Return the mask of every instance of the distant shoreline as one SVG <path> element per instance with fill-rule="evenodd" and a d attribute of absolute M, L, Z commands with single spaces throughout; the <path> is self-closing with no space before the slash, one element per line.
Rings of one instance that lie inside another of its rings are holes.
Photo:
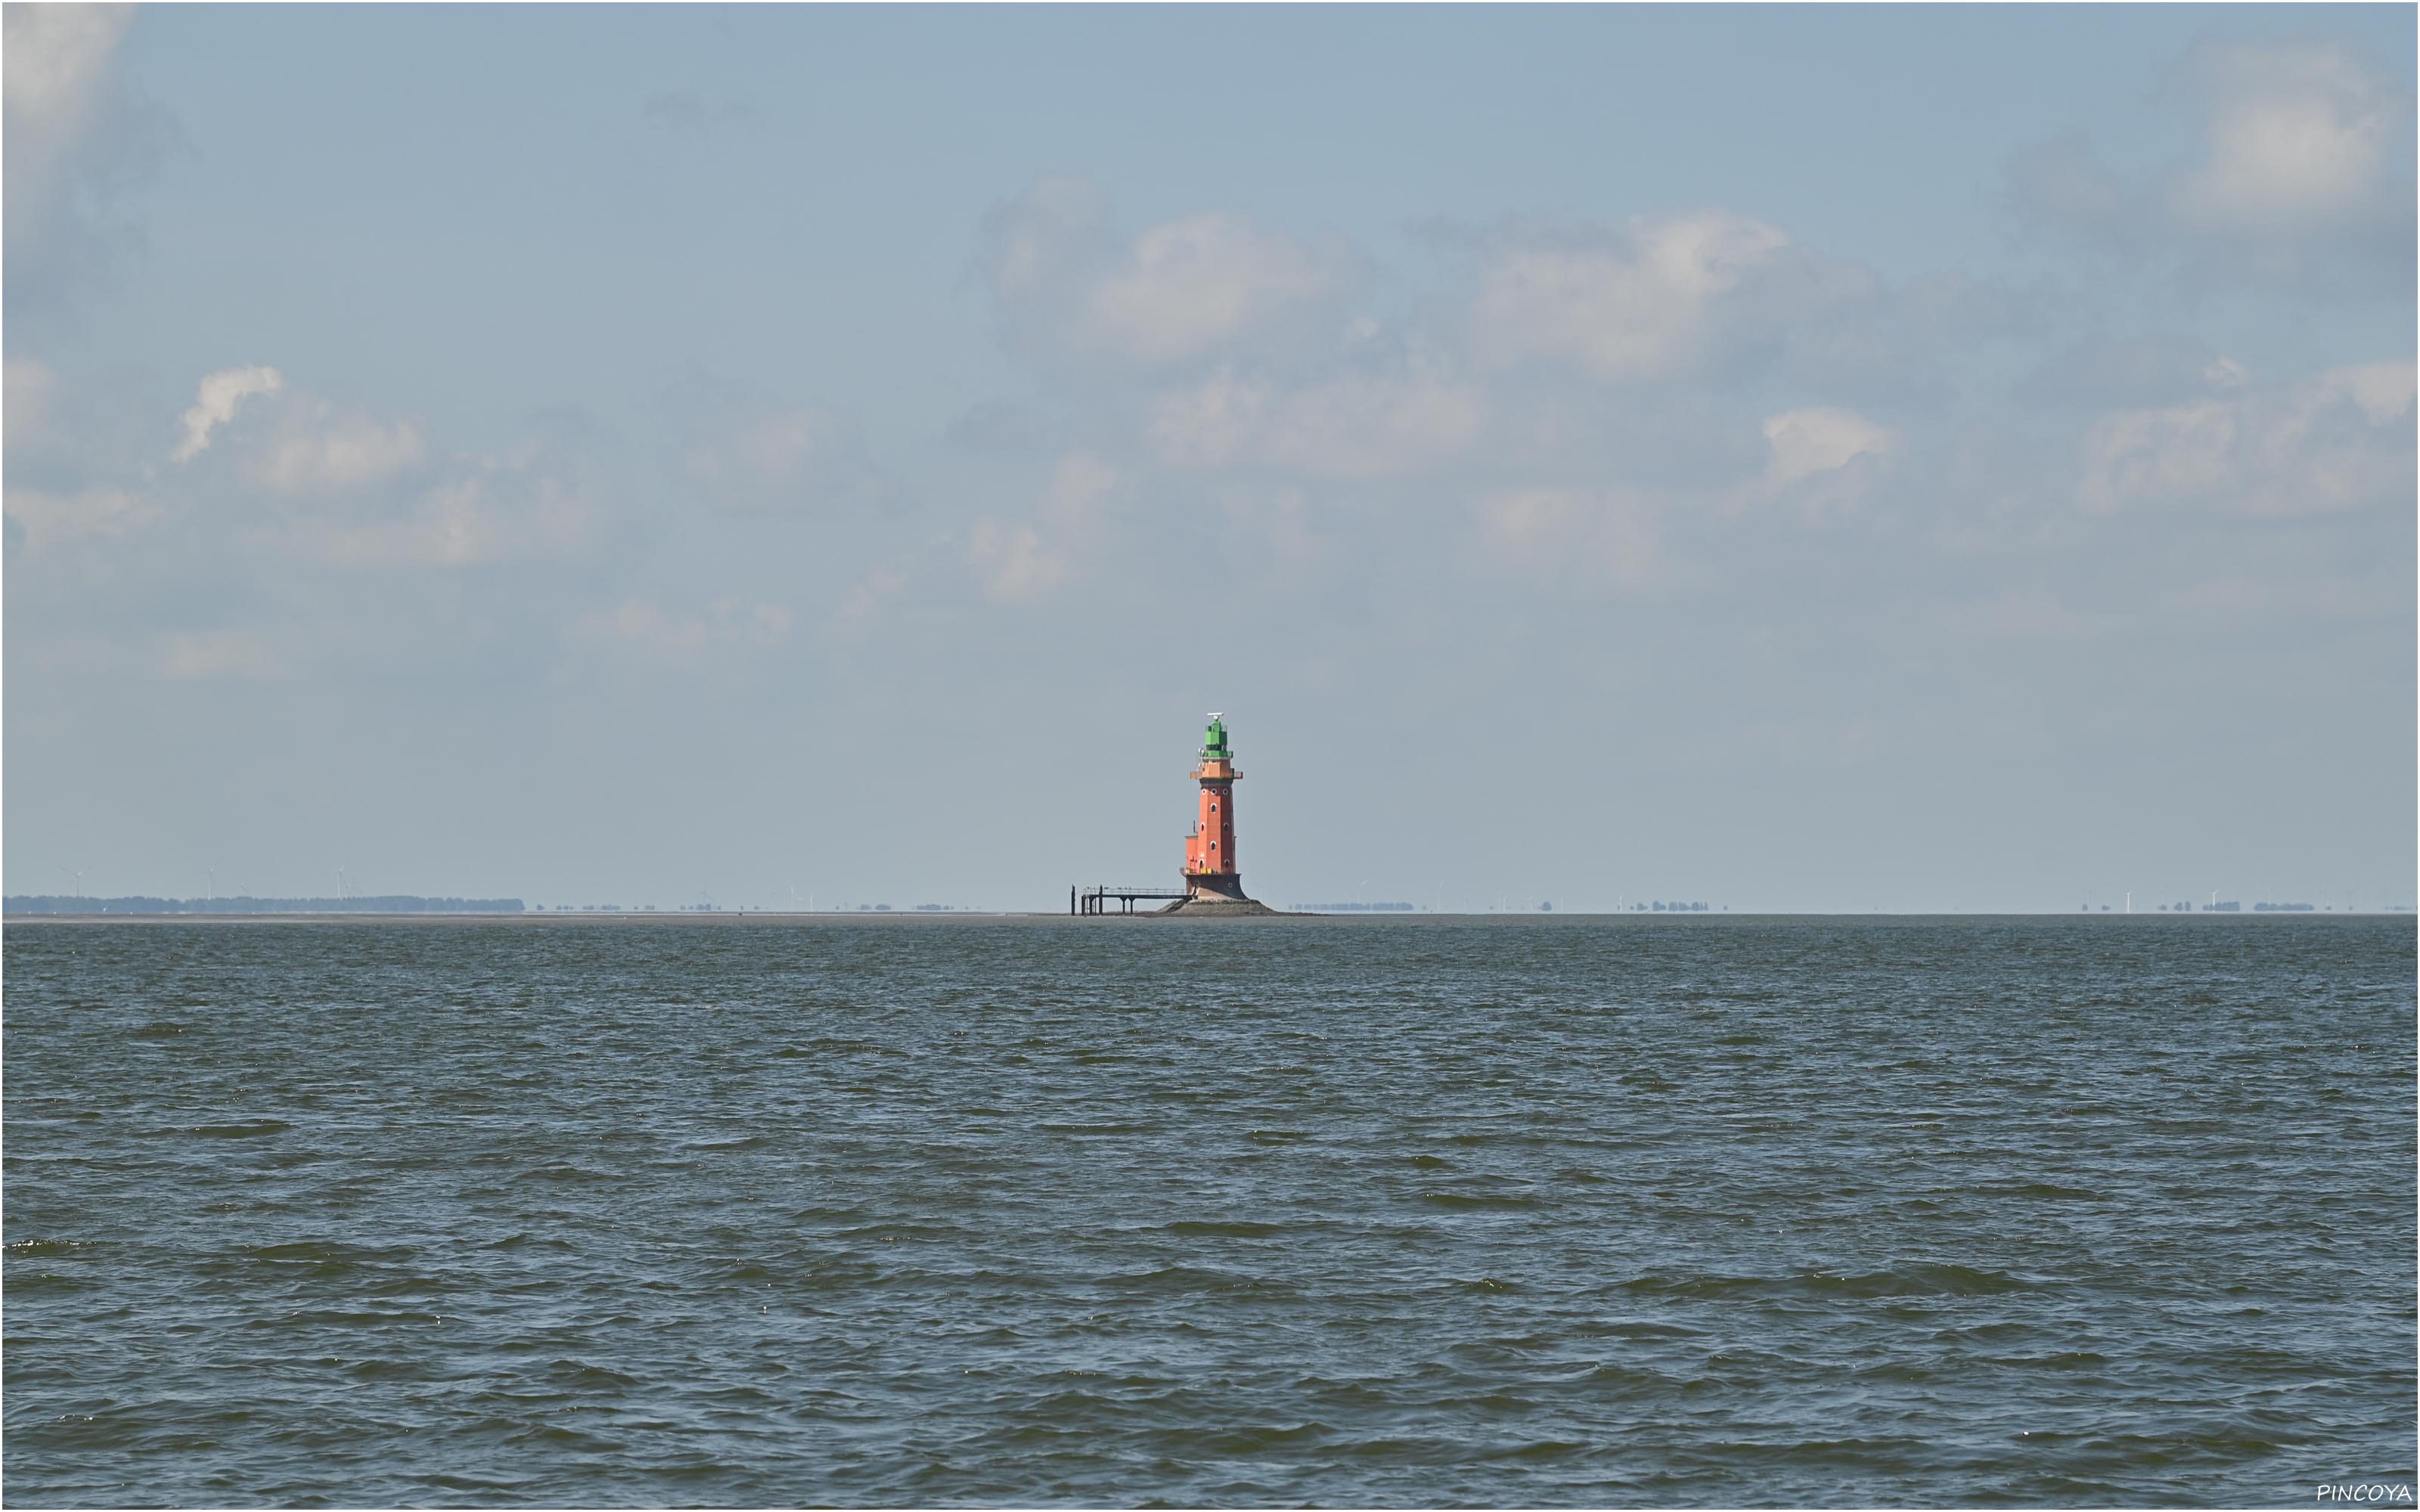
<path fill-rule="evenodd" d="M 1149 913 L 1075 917 L 1060 910 L 1001 911 L 954 910 L 943 911 L 559 911 L 510 914 L 491 912 L 123 913 L 35 913 L 0 915 L 1 925 L 354 924 L 612 927 L 652 924 L 694 927 L 758 923 L 871 923 L 914 925 L 956 921 L 1063 920 L 1080 926 L 1158 918 Z M 2100 922 L 2118 919 L 2274 921 L 2346 918 L 2420 918 L 2412 908 L 2388 909 L 2180 914 L 1865 912 L 1578 913 L 1290 913 L 1266 916 L 1274 918 L 1398 923 L 1423 920 L 1516 920 L 1532 923 L 1581 920 L 1625 920 L 1647 926 L 1710 926 L 1723 920 L 1780 919 L 2070 919 Z"/>
<path fill-rule="evenodd" d="M 322 922 L 475 923 L 504 925 L 595 925 L 649 923 L 699 924 L 756 920 L 778 921 L 929 921 L 953 918 L 1069 918 L 1063 912 L 985 912 L 960 909 L 944 912 L 897 911 L 795 912 L 768 910 L 557 911 L 509 913 L 479 911 L 249 912 L 35 913 L 0 915 L 0 924 L 78 923 L 174 924 L 178 923 L 318 923 Z"/>

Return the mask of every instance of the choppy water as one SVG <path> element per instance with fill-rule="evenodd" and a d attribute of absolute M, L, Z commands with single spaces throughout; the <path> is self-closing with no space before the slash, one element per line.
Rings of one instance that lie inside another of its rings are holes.
<path fill-rule="evenodd" d="M 2414 927 L 2410 919 L 1672 919 L 218 925 L 12 926 L 6 937 L 5 1488 L 12 1504 L 2060 1503 L 2308 1504 L 2319 1483 L 2414 1476 Z"/>

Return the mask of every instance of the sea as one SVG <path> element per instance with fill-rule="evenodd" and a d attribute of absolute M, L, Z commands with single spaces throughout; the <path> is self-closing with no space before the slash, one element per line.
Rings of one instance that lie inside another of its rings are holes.
<path fill-rule="evenodd" d="M 2332 1487 L 2412 1487 L 2415 1461 L 2415 924 L 2411 917 L 1689 917 L 970 918 L 13 923 L 6 930 L 0 1481 L 12 1505 L 1663 1506 L 2316 1505 Z"/>

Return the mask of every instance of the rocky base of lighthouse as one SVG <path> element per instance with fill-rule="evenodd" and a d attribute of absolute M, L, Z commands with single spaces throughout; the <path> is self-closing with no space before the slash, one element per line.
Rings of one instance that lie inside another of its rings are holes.
<path fill-rule="evenodd" d="M 1281 912 L 1249 898 L 1242 891 L 1240 873 L 1228 872 L 1187 872 L 1182 878 L 1190 895 L 1156 911 L 1156 916 L 1185 915 L 1190 917 L 1283 917 Z"/>
<path fill-rule="evenodd" d="M 1155 911 L 1150 917 L 1221 918 L 1297 917 L 1241 896 L 1230 897 L 1209 893 L 1198 893 Z"/>

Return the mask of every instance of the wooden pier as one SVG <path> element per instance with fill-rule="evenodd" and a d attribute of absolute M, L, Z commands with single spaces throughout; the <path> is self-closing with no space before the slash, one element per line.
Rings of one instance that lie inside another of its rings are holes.
<path fill-rule="evenodd" d="M 1138 899 L 1180 901 L 1191 895 L 1187 890 L 1143 886 L 1134 887 L 1097 886 L 1094 888 L 1082 890 L 1070 887 L 1070 916 L 1093 917 L 1107 914 L 1106 902 L 1114 899 L 1122 902 L 1122 913 L 1130 916 L 1135 913 L 1134 904 Z"/>

